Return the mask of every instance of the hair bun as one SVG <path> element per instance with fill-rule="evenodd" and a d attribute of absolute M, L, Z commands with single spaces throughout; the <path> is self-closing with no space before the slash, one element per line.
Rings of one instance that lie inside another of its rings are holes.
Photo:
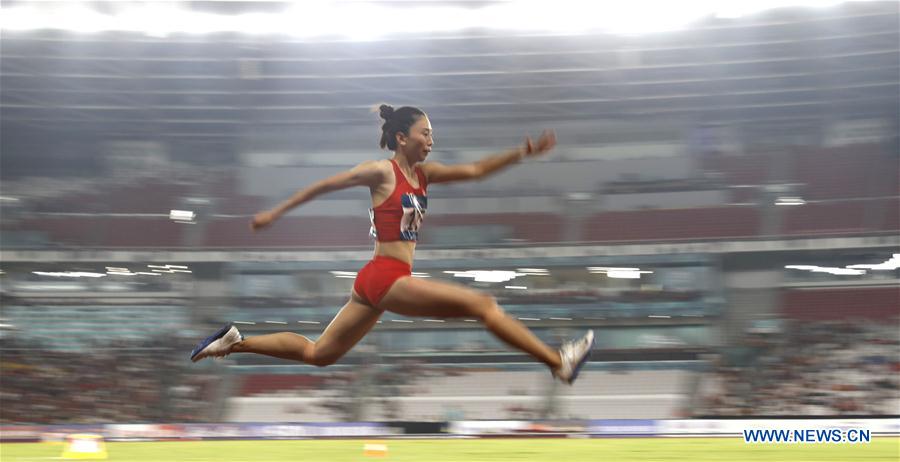
<path fill-rule="evenodd" d="M 393 107 L 387 104 L 382 104 L 379 108 L 380 117 L 383 119 L 388 120 L 391 118 L 395 111 Z"/>

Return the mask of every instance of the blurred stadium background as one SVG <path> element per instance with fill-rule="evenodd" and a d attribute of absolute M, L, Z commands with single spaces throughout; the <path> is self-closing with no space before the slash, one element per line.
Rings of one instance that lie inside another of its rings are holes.
<path fill-rule="evenodd" d="M 4 440 L 84 428 L 136 438 L 144 427 L 102 424 L 234 423 L 209 433 L 250 423 L 383 422 L 432 433 L 451 430 L 454 422 L 505 420 L 529 424 L 500 430 L 591 433 L 592 423 L 632 418 L 645 423 L 707 418 L 900 416 L 900 206 L 898 124 L 900 120 L 900 28 L 897 2 L 785 2 L 733 3 L 703 12 L 694 3 L 628 7 L 578 2 L 447 1 L 341 2 L 35 2 L 7 0 L 2 5 L 0 223 L 0 421 Z M 516 166 L 484 182 L 430 188 L 431 204 L 414 269 L 417 276 L 456 281 L 493 294 L 505 308 L 554 345 L 590 327 L 598 333 L 595 355 L 574 387 L 557 386 L 542 366 L 504 346 L 473 322 L 406 318 L 390 314 L 339 364 L 321 369 L 246 354 L 192 365 L 187 358 L 193 343 L 226 322 L 237 322 L 246 335 L 289 330 L 316 337 L 346 299 L 356 271 L 371 257 L 365 190 L 337 192 L 302 207 L 262 234 L 249 232 L 249 217 L 313 181 L 369 159 L 387 157 L 376 149 L 380 124 L 370 109 L 379 102 L 422 107 L 437 130 L 433 159 L 449 163 L 471 161 L 552 127 L 561 143 L 547 158 Z"/>

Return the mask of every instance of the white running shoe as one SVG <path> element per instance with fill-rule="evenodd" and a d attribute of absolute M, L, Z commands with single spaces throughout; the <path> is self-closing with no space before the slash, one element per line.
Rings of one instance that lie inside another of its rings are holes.
<path fill-rule="evenodd" d="M 233 345 L 243 340 L 243 336 L 234 325 L 228 324 L 212 335 L 200 342 L 192 351 L 190 357 L 191 361 L 196 362 L 204 358 L 209 357 L 221 358 L 228 355 Z"/>
<path fill-rule="evenodd" d="M 562 361 L 562 365 L 557 370 L 553 371 L 553 375 L 563 382 L 570 385 L 574 382 L 583 366 L 589 358 L 594 345 L 594 335 L 593 330 L 589 330 L 583 338 L 577 340 L 565 342 L 559 350 L 560 357 Z"/>

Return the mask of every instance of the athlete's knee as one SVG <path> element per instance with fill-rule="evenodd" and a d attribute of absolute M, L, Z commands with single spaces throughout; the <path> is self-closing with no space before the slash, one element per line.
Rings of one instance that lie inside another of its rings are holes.
<path fill-rule="evenodd" d="M 311 362 L 307 363 L 319 367 L 325 367 L 334 364 L 338 358 L 334 358 L 327 356 L 321 355 L 323 356 L 317 356 L 313 358 Z"/>
<path fill-rule="evenodd" d="M 321 350 L 316 348 L 316 343 L 310 342 L 305 348 L 303 354 L 303 359 L 305 363 L 319 367 L 325 367 L 333 364 L 340 358 L 333 355 L 331 355 Z"/>
<path fill-rule="evenodd" d="M 479 294 L 477 304 L 478 306 L 476 311 L 481 319 L 486 323 L 496 320 L 505 316 L 505 312 L 503 310 L 497 303 L 496 299 L 492 296 L 485 294 Z"/>

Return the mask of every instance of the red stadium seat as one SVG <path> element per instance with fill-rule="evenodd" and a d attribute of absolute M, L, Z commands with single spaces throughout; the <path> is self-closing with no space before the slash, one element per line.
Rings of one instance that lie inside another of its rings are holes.
<path fill-rule="evenodd" d="M 783 311 L 786 317 L 801 320 L 833 320 L 851 318 L 889 319 L 900 314 L 900 291 L 895 287 L 841 287 L 824 289 L 788 289 L 783 292 Z"/>

